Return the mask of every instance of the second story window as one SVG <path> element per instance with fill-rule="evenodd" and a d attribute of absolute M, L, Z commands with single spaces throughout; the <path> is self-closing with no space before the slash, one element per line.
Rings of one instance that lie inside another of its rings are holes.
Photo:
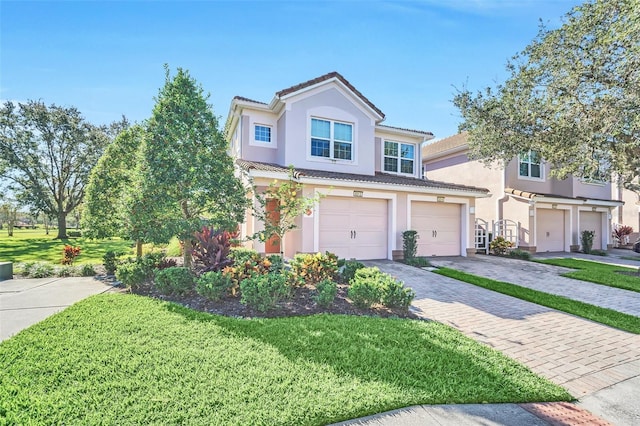
<path fill-rule="evenodd" d="M 254 130 L 254 139 L 256 142 L 269 143 L 271 142 L 271 127 L 269 126 L 260 125 L 256 124 Z"/>
<path fill-rule="evenodd" d="M 348 160 L 352 160 L 353 142 L 353 125 L 335 121 L 311 118 L 311 155 L 315 157 L 322 157 L 331 159 Z"/>
<path fill-rule="evenodd" d="M 519 177 L 526 177 L 536 179 L 543 179 L 541 160 L 539 154 L 535 151 L 530 151 L 525 154 L 519 155 Z"/>
<path fill-rule="evenodd" d="M 389 141 L 384 141 L 384 163 L 383 167 L 385 172 L 408 174 L 414 174 L 415 150 L 415 146 L 412 144 L 407 144 Z"/>

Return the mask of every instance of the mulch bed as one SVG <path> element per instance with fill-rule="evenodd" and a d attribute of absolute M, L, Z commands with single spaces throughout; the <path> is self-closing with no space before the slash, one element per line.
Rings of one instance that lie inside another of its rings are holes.
<path fill-rule="evenodd" d="M 313 300 L 314 290 L 308 287 L 294 289 L 292 297 L 278 304 L 276 308 L 266 312 L 262 312 L 240 303 L 240 297 L 228 297 L 216 302 L 211 301 L 192 291 L 183 295 L 165 295 L 158 292 L 152 284 L 148 283 L 135 289 L 131 293 L 177 303 L 191 309 L 209 313 L 233 317 L 252 318 L 256 317 L 263 318 L 268 318 L 311 315 L 321 313 L 355 315 L 361 315 L 418 319 L 417 315 L 409 311 L 390 310 L 382 306 L 375 306 L 371 309 L 361 309 L 353 305 L 347 296 L 348 286 L 344 284 L 338 284 L 338 291 L 333 304 L 327 308 L 320 306 Z"/>

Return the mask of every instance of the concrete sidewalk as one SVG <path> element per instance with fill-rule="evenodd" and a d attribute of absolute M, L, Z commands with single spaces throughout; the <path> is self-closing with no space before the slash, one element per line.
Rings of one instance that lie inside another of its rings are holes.
<path fill-rule="evenodd" d="M 0 281 L 0 341 L 7 339 L 24 329 L 44 319 L 89 296 L 109 291 L 113 287 L 91 277 L 81 277 L 53 278 L 38 279 L 16 279 Z"/>

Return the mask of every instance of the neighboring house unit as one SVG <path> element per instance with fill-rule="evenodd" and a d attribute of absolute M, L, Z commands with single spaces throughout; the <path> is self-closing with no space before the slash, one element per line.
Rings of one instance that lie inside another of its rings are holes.
<path fill-rule="evenodd" d="M 613 186 L 612 198 L 623 201 L 624 205 L 618 207 L 613 210 L 613 221 L 620 224 L 632 227 L 634 232 L 628 237 L 628 242 L 632 243 L 639 239 L 640 239 L 640 194 L 636 192 L 616 186 Z"/>
<path fill-rule="evenodd" d="M 573 177 L 560 180 L 549 177 L 549 166 L 533 151 L 513 159 L 504 167 L 497 166 L 489 167 L 477 160 L 470 160 L 466 132 L 423 146 L 423 160 L 426 176 L 431 179 L 440 179 L 454 176 L 457 184 L 479 184 L 490 189 L 491 197 L 477 200 L 475 208 L 477 233 L 481 234 L 483 229 L 496 235 L 505 235 L 510 238 L 509 232 L 513 231 L 512 239 L 520 248 L 535 252 L 576 251 L 580 249 L 580 234 L 586 230 L 595 231 L 593 249 L 606 249 L 611 243 L 612 210 L 622 206 L 623 202 L 612 198 L 612 185 L 608 182 L 583 180 Z"/>
<path fill-rule="evenodd" d="M 247 173 L 259 190 L 263 190 L 272 180 L 287 180 L 288 166 L 294 165 L 297 179 L 303 186 L 306 197 L 317 193 L 323 195 L 316 207 L 298 220 L 298 228 L 288 233 L 284 241 L 285 255 L 290 257 L 299 252 L 332 252 L 343 258 L 368 259 L 392 259 L 402 248 L 402 231 L 416 229 L 420 234 L 419 255 L 466 255 L 469 248 L 473 246 L 473 210 L 476 198 L 487 196 L 487 189 L 422 179 L 421 146 L 434 136 L 429 132 L 392 127 L 381 124 L 385 116 L 378 108 L 338 73 L 333 72 L 277 92 L 269 104 L 237 96 L 232 101 L 226 125 L 231 155 L 236 158 L 236 164 Z M 242 229 L 243 236 L 250 235 L 264 228 L 248 211 Z M 255 241 L 252 246 L 261 253 L 279 252 L 280 246 Z"/>

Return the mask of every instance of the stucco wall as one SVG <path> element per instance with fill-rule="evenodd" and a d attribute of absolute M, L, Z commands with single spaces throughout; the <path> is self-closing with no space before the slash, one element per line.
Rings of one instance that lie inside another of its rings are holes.
<path fill-rule="evenodd" d="M 504 191 L 502 185 L 503 171 L 496 167 L 490 168 L 476 160 L 469 160 L 466 153 L 451 155 L 435 161 L 429 161 L 425 162 L 426 172 L 427 179 L 479 187 L 485 188 L 489 189 L 490 197 L 486 198 L 479 198 L 475 200 L 475 217 L 485 220 L 489 222 L 500 219 L 500 205 L 499 200 L 504 198 Z"/>
<path fill-rule="evenodd" d="M 257 161 L 273 163 L 277 161 L 277 151 L 279 143 L 278 138 L 279 134 L 275 115 L 266 112 L 256 111 L 251 111 L 250 115 L 243 115 L 241 120 L 242 130 L 242 155 L 243 159 L 251 161 Z M 255 141 L 254 125 L 263 125 L 271 128 L 271 143 L 263 143 Z"/>
<path fill-rule="evenodd" d="M 292 164 L 296 167 L 358 174 L 373 175 L 375 170 L 374 139 L 374 124 L 371 118 L 349 98 L 336 88 L 330 87 L 308 96 L 302 96 L 298 99 L 287 100 L 286 120 L 284 124 L 286 135 L 284 165 Z M 352 161 L 327 159 L 315 157 L 311 157 L 310 126 L 312 117 L 331 120 L 336 120 L 353 124 L 353 142 Z"/>

